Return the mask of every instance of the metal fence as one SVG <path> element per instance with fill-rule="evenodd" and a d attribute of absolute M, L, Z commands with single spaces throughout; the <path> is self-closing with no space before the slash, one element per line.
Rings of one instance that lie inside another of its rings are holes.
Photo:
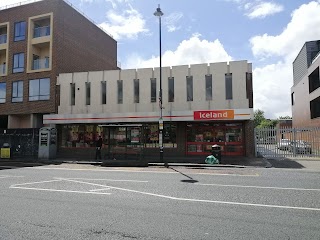
<path fill-rule="evenodd" d="M 2 147 L 4 143 L 9 143 L 9 145 L 11 149 L 11 156 L 14 158 L 23 157 L 27 158 L 28 157 L 36 158 L 38 156 L 39 136 L 39 129 L 0 129 L 0 147 Z"/>
<path fill-rule="evenodd" d="M 319 126 L 314 128 L 255 128 L 255 142 L 256 156 L 262 156 L 268 158 L 320 158 L 320 130 Z"/>

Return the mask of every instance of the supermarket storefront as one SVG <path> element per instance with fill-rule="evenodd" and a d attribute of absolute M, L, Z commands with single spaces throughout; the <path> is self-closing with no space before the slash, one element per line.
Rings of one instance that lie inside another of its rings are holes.
<path fill-rule="evenodd" d="M 103 150 L 108 151 L 115 146 L 126 146 L 126 148 L 137 147 L 143 148 L 145 154 L 158 154 L 159 142 L 159 126 L 157 113 L 152 113 L 142 114 L 137 113 L 124 115 L 118 114 L 80 115 L 48 115 L 44 116 L 44 124 L 55 124 L 58 130 L 58 145 L 60 150 L 65 153 L 69 151 L 74 153 L 76 148 L 78 152 L 87 152 L 90 148 L 94 149 L 96 140 L 98 136 L 102 136 L 103 140 Z M 164 114 L 163 144 L 167 154 L 180 156 L 197 155 L 209 155 L 212 145 L 217 144 L 221 146 L 223 155 L 234 156 L 242 156 L 246 154 L 246 141 L 247 135 L 246 126 L 253 114 L 251 109 L 236 109 L 232 110 L 198 111 L 171 112 L 171 114 Z"/>

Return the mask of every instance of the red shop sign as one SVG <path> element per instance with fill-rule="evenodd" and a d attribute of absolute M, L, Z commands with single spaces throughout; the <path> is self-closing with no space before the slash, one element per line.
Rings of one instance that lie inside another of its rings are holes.
<path fill-rule="evenodd" d="M 234 119 L 234 110 L 216 110 L 214 111 L 194 111 L 194 120 L 208 120 L 225 119 Z"/>

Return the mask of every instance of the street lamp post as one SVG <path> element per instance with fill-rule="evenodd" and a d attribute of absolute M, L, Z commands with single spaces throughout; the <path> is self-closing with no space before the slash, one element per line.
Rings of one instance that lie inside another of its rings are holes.
<path fill-rule="evenodd" d="M 161 38 L 161 17 L 163 14 L 163 13 L 160 8 L 160 3 L 154 14 L 157 17 L 159 17 L 159 46 L 160 54 L 159 52 L 160 60 L 160 81 L 159 100 L 160 115 L 159 122 L 159 139 L 160 157 L 160 162 L 163 162 L 166 168 L 167 166 L 168 168 L 168 164 L 166 161 L 164 162 L 163 152 L 164 148 L 163 147 L 163 116 L 162 112 L 163 108 L 162 103 L 163 98 L 162 97 L 162 63 Z"/>

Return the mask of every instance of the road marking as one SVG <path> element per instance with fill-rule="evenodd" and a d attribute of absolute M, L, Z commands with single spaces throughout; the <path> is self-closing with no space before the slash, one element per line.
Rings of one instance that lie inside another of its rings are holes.
<path fill-rule="evenodd" d="M 36 182 L 27 183 L 17 184 L 11 185 L 10 187 L 22 186 L 23 185 L 28 185 L 40 183 L 46 183 L 50 182 L 63 181 L 61 179 L 57 179 L 55 180 L 44 181 Z"/>
<path fill-rule="evenodd" d="M 94 194 L 101 195 L 110 195 L 111 193 L 92 192 L 88 191 L 90 192 L 80 191 L 66 190 L 52 189 L 38 188 L 34 188 L 22 187 L 10 186 L 10 188 L 21 189 L 31 190 L 44 191 L 59 192 L 76 193 Z"/>
<path fill-rule="evenodd" d="M 103 188 L 101 189 L 97 189 L 89 190 L 90 192 L 101 191 L 110 190 L 110 188 Z"/>
<path fill-rule="evenodd" d="M 73 178 L 71 179 L 80 180 L 92 180 L 101 181 L 105 181 L 120 182 L 133 182 L 142 183 L 146 183 L 150 181 L 146 181 L 132 180 L 123 180 L 107 179 L 98 179 L 82 178 Z M 58 179 L 60 179 L 59 177 Z"/>
<path fill-rule="evenodd" d="M 140 173 L 150 173 L 169 174 L 180 174 L 180 173 L 168 171 L 144 171 L 128 170 L 124 170 L 112 169 L 114 170 L 106 169 L 83 169 L 63 168 L 59 168 L 41 167 L 33 167 L 28 169 L 47 170 L 62 170 L 81 171 L 86 171 L 105 172 L 121 172 Z M 199 173 L 191 172 L 190 173 L 191 169 L 188 169 L 188 174 L 197 175 L 212 175 L 212 176 L 216 175 L 221 176 L 234 176 L 253 177 L 259 177 L 260 175 L 256 173 L 250 174 L 251 173 L 247 174 L 227 173 L 209 173 L 211 172 L 205 173 Z M 216 171 L 218 170 L 214 170 L 212 171 Z"/>
<path fill-rule="evenodd" d="M 209 186 L 213 186 L 230 187 L 248 188 L 269 189 L 284 190 L 289 190 L 306 191 L 320 191 L 320 189 L 313 189 L 295 188 L 291 188 L 273 187 L 255 186 L 236 185 L 232 185 L 216 184 L 207 184 L 195 183 L 196 185 Z"/>
<path fill-rule="evenodd" d="M 23 176 L 19 176 L 5 175 L 0 175 L 0 179 L 8 178 L 15 177 L 25 177 Z"/>
<path fill-rule="evenodd" d="M 233 205 L 249 206 L 258 207 L 277 208 L 286 209 L 303 210 L 316 211 L 320 211 L 320 208 L 316 208 L 298 207 L 289 206 L 273 205 L 260 204 L 248 203 L 237 202 L 217 201 L 211 200 L 195 199 L 181 198 L 164 195 L 157 194 L 145 192 L 135 190 L 116 187 L 109 186 L 105 185 L 86 182 L 74 180 L 72 179 L 60 178 L 66 181 L 68 181 L 86 184 L 97 186 L 125 191 L 130 192 L 139 193 L 145 195 L 153 196 L 168 199 L 182 201 L 197 202 L 222 204 Z"/>

